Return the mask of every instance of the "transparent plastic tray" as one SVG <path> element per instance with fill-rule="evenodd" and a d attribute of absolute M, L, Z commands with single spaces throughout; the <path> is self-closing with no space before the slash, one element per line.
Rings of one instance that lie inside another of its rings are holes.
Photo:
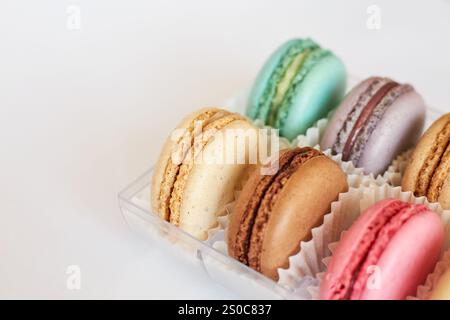
<path fill-rule="evenodd" d="M 172 251 L 178 256 L 183 256 L 187 263 L 191 263 L 205 270 L 212 279 L 244 298 L 253 299 L 308 299 L 308 296 L 300 295 L 295 291 L 284 287 L 225 254 L 215 249 L 206 241 L 198 240 L 182 230 L 159 218 L 157 214 L 152 212 L 150 206 L 150 183 L 152 175 L 152 169 L 149 170 L 123 190 L 118 196 L 121 210 L 126 221 L 131 228 L 153 242 L 158 242 L 163 251 Z M 240 111 L 246 95 L 243 94 L 223 105 L 230 106 L 233 111 Z M 443 113 L 432 108 L 428 108 L 427 113 L 426 128 Z M 302 284 L 306 286 L 314 280 L 305 278 Z"/>

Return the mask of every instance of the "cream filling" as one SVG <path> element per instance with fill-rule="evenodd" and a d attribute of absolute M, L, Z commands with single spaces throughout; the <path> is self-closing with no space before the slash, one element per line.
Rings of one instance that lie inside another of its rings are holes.
<path fill-rule="evenodd" d="M 169 217 L 169 222 L 179 227 L 182 199 L 187 182 L 187 178 L 194 165 L 194 162 L 197 156 L 201 156 L 201 153 L 204 148 L 214 137 L 217 133 L 232 122 L 243 118 L 237 114 L 226 112 L 215 120 L 203 127 L 202 134 L 200 141 L 193 141 L 200 144 L 192 147 L 191 147 L 185 159 L 181 165 L 177 176 L 174 185 L 169 202 L 169 208 L 170 212 Z"/>
<path fill-rule="evenodd" d="M 181 129 L 186 129 L 185 133 L 177 139 L 175 149 L 171 151 L 171 155 L 168 160 L 165 170 L 159 193 L 159 208 L 158 212 L 161 218 L 167 221 L 169 220 L 170 212 L 169 203 L 172 190 L 181 166 L 181 163 L 187 155 L 190 148 L 194 140 L 194 133 L 196 122 L 200 121 L 207 124 L 218 114 L 223 111 L 212 109 L 214 110 L 208 110 L 194 118 L 186 128 L 178 128 Z M 173 163 L 173 157 L 180 161 L 180 163 Z"/>
<path fill-rule="evenodd" d="M 274 123 L 275 119 L 278 109 L 291 85 L 291 84 L 298 72 L 298 71 L 309 53 L 309 50 L 305 50 L 305 51 L 297 55 L 291 63 L 280 81 L 277 86 L 275 95 L 271 103 L 272 107 L 271 108 L 271 112 L 269 118 L 269 123 Z"/>

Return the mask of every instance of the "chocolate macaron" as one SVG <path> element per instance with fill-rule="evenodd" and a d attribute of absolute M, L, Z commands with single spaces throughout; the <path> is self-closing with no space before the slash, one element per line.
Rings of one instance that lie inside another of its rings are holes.
<path fill-rule="evenodd" d="M 372 173 L 376 175 L 383 173 L 396 156 L 414 146 L 422 133 L 425 117 L 425 105 L 423 100 L 411 85 L 398 83 L 388 78 L 376 77 L 370 77 L 351 90 L 335 112 L 328 125 L 320 143 L 322 150 L 331 149 L 334 154 L 342 154 L 343 161 L 352 161 L 355 166 L 363 168 L 366 174 Z"/>
<path fill-rule="evenodd" d="M 407 191 L 413 191 L 415 196 L 426 196 L 430 202 L 439 202 L 444 209 L 450 209 L 450 112 L 433 123 L 431 127 L 425 132 L 415 149 L 403 177 L 402 184 L 402 188 Z"/>
<path fill-rule="evenodd" d="M 324 215 L 329 211 L 331 203 L 336 200 L 339 193 L 347 191 L 348 187 L 345 173 L 334 161 L 315 149 L 306 147 L 282 150 L 277 163 L 278 167 L 273 175 L 263 175 L 260 170 L 255 170 L 252 174 L 241 192 L 231 215 L 228 231 L 228 254 L 236 259 L 273 279 L 278 280 L 277 268 L 288 267 L 288 258 L 300 250 L 300 242 L 310 238 L 312 228 L 320 224 Z"/>

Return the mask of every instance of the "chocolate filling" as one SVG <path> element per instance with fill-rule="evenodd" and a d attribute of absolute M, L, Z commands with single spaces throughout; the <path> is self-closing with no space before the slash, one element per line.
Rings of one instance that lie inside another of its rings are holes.
<path fill-rule="evenodd" d="M 278 175 L 266 192 L 257 213 L 251 236 L 249 250 L 248 254 L 249 266 L 258 271 L 261 272 L 261 255 L 264 236 L 268 220 L 280 193 L 287 182 L 294 172 L 302 165 L 309 160 L 320 155 L 319 151 L 312 149 L 296 155 L 292 160 L 288 168 L 283 172 Z"/>
<path fill-rule="evenodd" d="M 247 204 L 244 212 L 239 223 L 240 227 L 236 236 L 234 257 L 244 264 L 248 265 L 248 259 L 247 255 L 248 251 L 251 233 L 255 220 L 257 211 L 266 192 L 275 178 L 288 167 L 293 157 L 298 153 L 298 149 L 294 149 L 285 152 L 280 155 L 279 162 L 279 170 L 273 175 L 269 175 L 261 176 L 253 194 L 250 198 Z"/>
<path fill-rule="evenodd" d="M 311 158 L 321 155 L 323 153 L 311 148 L 296 148 L 281 155 L 279 164 L 280 168 L 276 174 L 272 176 L 263 176 L 255 189 L 255 191 L 249 201 L 245 211 L 241 220 L 241 227 L 238 232 L 235 246 L 236 258 L 256 270 L 261 272 L 260 256 L 265 229 L 273 207 L 279 194 L 290 177 L 299 167 Z"/>

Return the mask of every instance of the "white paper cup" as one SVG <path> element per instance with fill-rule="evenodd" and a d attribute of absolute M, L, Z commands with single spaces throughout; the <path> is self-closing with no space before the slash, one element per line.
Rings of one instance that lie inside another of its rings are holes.
<path fill-rule="evenodd" d="M 292 279 L 309 275 L 316 276 L 318 280 L 318 285 L 307 288 L 313 299 L 317 299 L 321 280 L 323 277 L 334 250 L 345 231 L 349 229 L 356 220 L 365 210 L 381 200 L 390 198 L 416 204 L 423 204 L 440 216 L 444 225 L 448 231 L 450 218 L 450 210 L 443 210 L 439 203 L 429 203 L 425 197 L 415 197 L 412 192 L 403 192 L 400 187 L 393 187 L 385 184 L 381 186 L 376 186 L 356 188 L 352 188 L 346 193 L 341 194 L 338 200 L 332 204 L 331 212 L 324 217 L 324 224 L 312 230 L 312 239 L 306 243 L 302 245 L 302 249 L 297 255 L 290 258 L 290 264 L 288 269 L 283 270 L 279 270 L 280 278 L 285 286 L 289 287 L 296 284 Z M 445 250 L 449 247 L 450 241 L 450 234 L 446 231 L 447 237 L 444 246 Z M 316 257 L 312 264 L 309 257 Z"/>

